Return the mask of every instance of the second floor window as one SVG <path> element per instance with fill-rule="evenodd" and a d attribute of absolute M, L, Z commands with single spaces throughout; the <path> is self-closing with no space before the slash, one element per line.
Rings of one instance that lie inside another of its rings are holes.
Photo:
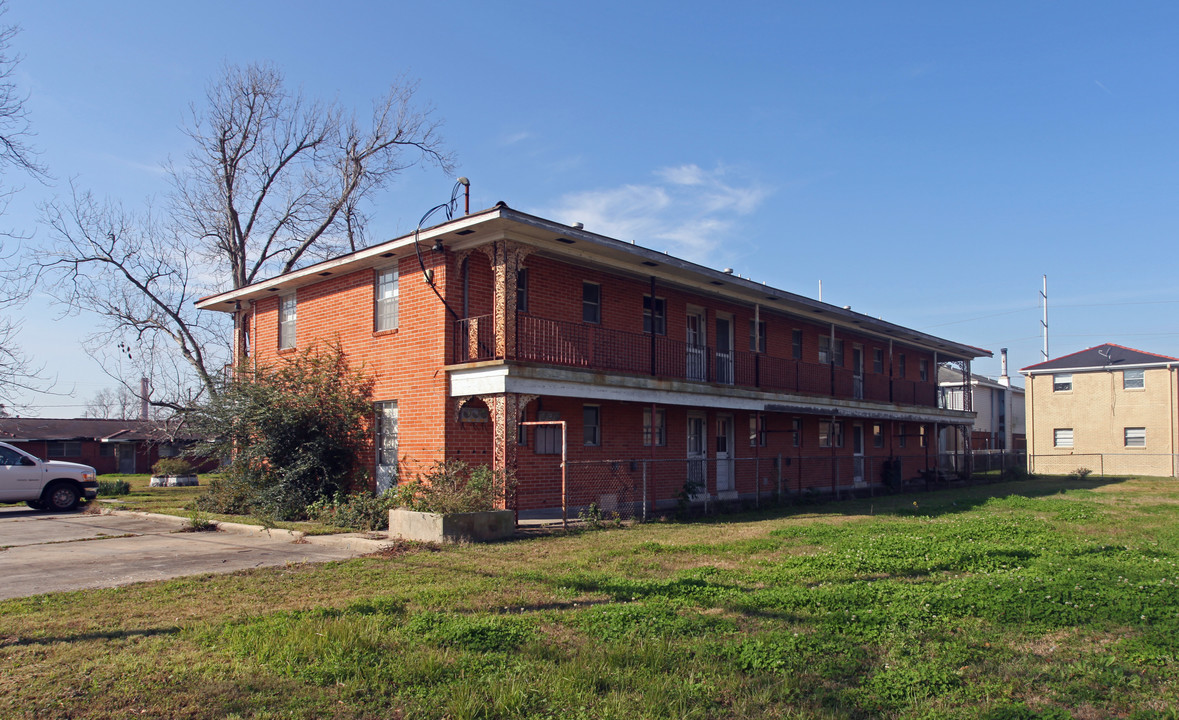
<path fill-rule="evenodd" d="M 598 283 L 583 282 L 583 321 L 588 323 L 599 324 L 601 321 L 601 287 Z"/>
<path fill-rule="evenodd" d="M 376 285 L 375 324 L 375 330 L 379 332 L 396 329 L 398 325 L 399 281 L 398 270 L 394 268 L 378 271 Z"/>
<path fill-rule="evenodd" d="M 873 350 L 873 371 L 878 374 L 884 374 L 884 355 L 882 349 L 877 348 Z"/>
<path fill-rule="evenodd" d="M 896 372 L 896 377 L 900 379 L 904 379 L 906 375 L 906 357 L 904 353 L 902 353 L 897 356 Z"/>
<path fill-rule="evenodd" d="M 1137 369 L 1135 370 L 1127 370 L 1123 371 L 1123 389 L 1144 389 L 1145 386 L 1144 369 Z"/>
<path fill-rule="evenodd" d="M 643 332 L 661 335 L 666 335 L 666 299 L 645 295 L 643 301 Z"/>
<path fill-rule="evenodd" d="M 285 349 L 294 348 L 296 343 L 296 296 L 292 294 L 280 297 L 279 318 L 279 349 Z"/>
<path fill-rule="evenodd" d="M 750 352 L 766 352 L 766 325 L 765 321 L 757 321 L 750 319 Z"/>
<path fill-rule="evenodd" d="M 928 360 L 924 359 L 919 359 L 919 377 L 922 382 L 927 382 L 929 378 L 928 375 Z"/>
<path fill-rule="evenodd" d="M 802 359 L 803 351 L 803 331 L 799 329 L 794 329 L 792 332 L 792 358 L 796 360 Z"/>
<path fill-rule="evenodd" d="M 527 269 L 521 269 L 517 271 L 517 312 L 529 312 L 528 303 L 528 285 L 529 275 Z"/>
<path fill-rule="evenodd" d="M 824 335 L 819 337 L 819 349 L 818 358 L 820 364 L 832 364 L 842 367 L 844 363 L 844 341 L 841 339 L 835 339 L 833 344 L 831 336 Z"/>
<path fill-rule="evenodd" d="M 1072 389 L 1072 373 L 1067 374 L 1053 374 L 1053 392 L 1070 392 Z"/>

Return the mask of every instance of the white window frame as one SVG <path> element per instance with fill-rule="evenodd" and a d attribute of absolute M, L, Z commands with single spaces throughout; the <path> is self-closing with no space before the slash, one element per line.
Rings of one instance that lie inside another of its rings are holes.
<path fill-rule="evenodd" d="M 1052 375 L 1052 392 L 1072 392 L 1073 377 L 1072 373 L 1057 373 Z"/>
<path fill-rule="evenodd" d="M 395 267 L 378 270 L 376 278 L 374 291 L 375 297 L 374 306 L 374 328 L 376 332 L 390 331 L 398 328 L 399 316 L 399 270 Z"/>
<path fill-rule="evenodd" d="M 297 297 L 294 293 L 279 296 L 278 346 L 279 350 L 295 348 L 297 335 Z"/>
<path fill-rule="evenodd" d="M 1128 369 L 1123 371 L 1123 390 L 1145 390 L 1145 369 Z"/>
<path fill-rule="evenodd" d="M 1146 448 L 1146 427 L 1124 427 L 1124 447 L 1129 448 Z"/>
<path fill-rule="evenodd" d="M 1073 448 L 1075 445 L 1074 428 L 1054 428 L 1053 433 L 1053 447 L 1058 448 Z"/>

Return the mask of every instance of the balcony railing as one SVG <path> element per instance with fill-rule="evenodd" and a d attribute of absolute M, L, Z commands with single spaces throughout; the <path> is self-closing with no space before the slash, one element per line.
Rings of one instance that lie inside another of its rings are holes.
<path fill-rule="evenodd" d="M 905 380 L 893 380 L 881 375 L 864 375 L 857 378 L 851 369 L 736 350 L 718 351 L 711 346 L 695 345 L 662 336 L 613 330 L 594 325 L 544 319 L 522 314 L 516 318 L 516 360 L 593 370 L 722 384 L 780 392 L 790 392 L 869 401 L 933 406 L 936 400 L 936 386 Z M 452 357 L 455 363 L 498 359 L 493 316 L 489 315 L 456 321 Z"/>

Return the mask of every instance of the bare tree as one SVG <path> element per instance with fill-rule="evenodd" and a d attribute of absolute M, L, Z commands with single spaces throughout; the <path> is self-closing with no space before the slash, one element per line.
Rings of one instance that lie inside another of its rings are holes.
<path fill-rule="evenodd" d="M 152 377 L 152 388 L 172 388 L 163 396 L 153 395 L 152 403 L 181 409 L 216 391 L 218 374 L 232 355 L 224 341 L 230 335 L 219 313 L 195 313 L 191 302 L 200 296 L 247 285 L 268 276 L 365 244 L 366 202 L 403 170 L 426 163 L 451 171 L 451 158 L 443 151 L 438 122 L 412 104 L 416 85 L 401 80 L 373 106 L 372 118 L 364 124 L 335 103 L 314 102 L 287 90 L 282 75 L 271 66 L 228 67 L 210 87 L 203 107 L 193 109 L 187 133 L 194 145 L 183 164 L 168 165 L 172 186 L 167 215 L 159 221 L 148 212 L 134 216 L 111 202 L 98 202 L 88 193 L 75 192 L 71 200 L 48 205 L 45 213 L 55 244 L 38 266 L 67 307 L 98 312 L 110 332 L 95 337 L 92 346 L 105 356 L 108 373 L 118 377 Z M 233 334 L 239 357 L 245 357 L 247 323 L 239 312 Z"/>
<path fill-rule="evenodd" d="M 29 292 L 27 278 L 17 261 L 16 232 L 0 232 L 0 407 L 14 404 L 20 391 L 43 391 L 48 384 L 42 375 L 42 369 L 16 345 L 20 322 L 7 314 L 26 300 Z M 31 133 L 25 103 L 26 99 L 12 78 L 21 58 L 12 52 L 12 43 L 19 30 L 17 26 L 4 24 L 2 20 L 7 11 L 7 3 L 0 0 L 0 175 L 14 168 L 40 181 L 47 176 L 46 168 L 37 160 L 37 152 L 28 143 Z M 0 184 L 0 216 L 6 209 L 8 200 L 17 189 Z"/>
<path fill-rule="evenodd" d="M 141 401 L 126 386 L 120 386 L 116 388 L 105 388 L 96 393 L 87 403 L 83 417 L 101 419 L 137 419 L 140 413 Z"/>

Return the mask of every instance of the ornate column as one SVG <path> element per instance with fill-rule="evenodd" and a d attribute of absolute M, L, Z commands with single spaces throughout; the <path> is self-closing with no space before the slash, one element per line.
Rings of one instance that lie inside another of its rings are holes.
<path fill-rule="evenodd" d="M 518 434 L 520 413 L 537 395 L 510 393 L 496 393 L 482 398 L 489 408 L 493 429 L 493 470 L 507 474 L 515 472 L 517 465 Z"/>
<path fill-rule="evenodd" d="M 494 275 L 494 311 L 496 358 L 513 359 L 516 354 L 517 274 L 522 260 L 532 252 L 532 248 L 505 240 L 500 240 L 478 248 L 489 257 Z"/>

